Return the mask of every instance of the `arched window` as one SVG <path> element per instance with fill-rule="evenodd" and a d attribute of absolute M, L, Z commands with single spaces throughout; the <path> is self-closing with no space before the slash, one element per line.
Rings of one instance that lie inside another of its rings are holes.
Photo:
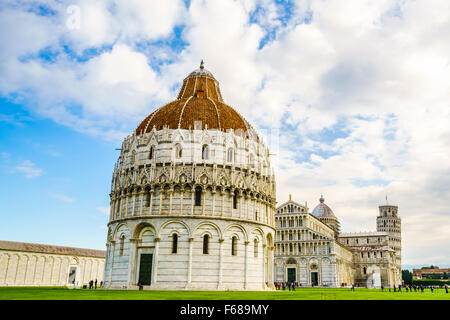
<path fill-rule="evenodd" d="M 182 157 L 182 148 L 180 144 L 177 144 L 175 148 L 175 156 L 178 160 L 179 159 Z"/>
<path fill-rule="evenodd" d="M 147 192 L 145 196 L 146 197 L 145 202 L 145 207 L 149 207 L 150 206 L 151 194 L 150 192 Z"/>
<path fill-rule="evenodd" d="M 209 254 L 209 235 L 207 234 L 203 236 L 203 254 Z"/>
<path fill-rule="evenodd" d="M 200 187 L 196 187 L 195 192 L 195 206 L 201 206 L 202 190 Z"/>
<path fill-rule="evenodd" d="M 120 256 L 122 256 L 124 251 L 124 245 L 125 237 L 123 234 L 120 238 L 119 253 Z"/>
<path fill-rule="evenodd" d="M 258 211 L 255 211 L 255 220 L 258 220 Z M 283 227 L 284 225 L 283 226 L 284 221 L 283 220 L 282 225 Z"/>
<path fill-rule="evenodd" d="M 136 152 L 133 150 L 131 154 L 131 156 L 130 163 L 133 164 L 135 163 Z"/>
<path fill-rule="evenodd" d="M 233 162 L 233 158 L 234 152 L 233 148 L 229 148 L 227 152 L 227 162 Z"/>
<path fill-rule="evenodd" d="M 256 239 L 254 239 L 254 257 L 257 258 L 258 256 L 258 240 Z"/>
<path fill-rule="evenodd" d="M 175 232 L 172 236 L 172 253 L 177 253 L 178 237 L 178 236 Z"/>
<path fill-rule="evenodd" d="M 205 160 L 209 159 L 209 146 L 207 145 L 203 145 L 202 150 L 202 159 Z"/>
<path fill-rule="evenodd" d="M 231 253 L 233 256 L 237 255 L 237 237 L 235 236 L 232 237 L 231 249 Z"/>
<path fill-rule="evenodd" d="M 237 196 L 237 191 L 235 191 L 233 197 L 233 209 L 237 209 L 237 205 L 238 201 Z"/>
<path fill-rule="evenodd" d="M 149 159 L 153 159 L 154 153 L 154 148 L 152 145 L 150 148 L 149 155 Z"/>
<path fill-rule="evenodd" d="M 366 274 L 367 274 L 367 270 L 365 266 L 363 269 L 363 273 Z"/>
<path fill-rule="evenodd" d="M 253 154 L 250 154 L 249 157 L 249 163 L 251 167 L 254 167 L 254 158 Z"/>

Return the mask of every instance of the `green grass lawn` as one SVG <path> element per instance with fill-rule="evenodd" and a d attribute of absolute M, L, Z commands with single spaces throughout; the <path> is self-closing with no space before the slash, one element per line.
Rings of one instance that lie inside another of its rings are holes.
<path fill-rule="evenodd" d="M 372 289 L 358 288 L 352 293 L 350 289 L 326 288 L 298 288 L 294 291 L 271 291 L 267 292 L 247 291 L 151 291 L 125 290 L 106 290 L 72 289 L 57 287 L 0 287 L 0 300 L 450 300 L 450 293 L 446 294 L 444 289 L 435 289 L 433 294 L 428 288 L 424 293 L 418 292 L 391 292 L 385 291 L 383 292 L 379 289 Z"/>

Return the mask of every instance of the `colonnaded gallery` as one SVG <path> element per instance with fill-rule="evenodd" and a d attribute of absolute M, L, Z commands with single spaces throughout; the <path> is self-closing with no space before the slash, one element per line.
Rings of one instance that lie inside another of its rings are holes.
<path fill-rule="evenodd" d="M 224 103 L 218 82 L 210 72 L 205 69 L 202 62 L 199 69 L 195 70 L 184 79 L 177 99 L 159 108 L 143 120 L 132 134 L 124 139 L 119 158 L 114 168 L 110 196 L 110 213 L 105 254 L 84 249 L 5 242 L 0 251 L 0 285 L 43 285 L 86 284 L 95 277 L 104 281 L 104 288 L 137 288 L 140 284 L 144 289 L 269 290 L 274 288 L 274 282 L 295 282 L 303 286 L 326 286 L 335 287 L 352 284 L 369 287 L 392 286 L 401 284 L 401 224 L 397 206 L 384 205 L 379 207 L 376 232 L 362 233 L 341 233 L 338 219 L 322 197 L 311 214 L 308 207 L 291 199 L 277 208 L 275 178 L 271 167 L 269 150 L 255 130 L 235 109 Z"/>
<path fill-rule="evenodd" d="M 211 73 L 202 64 L 184 79 L 177 98 L 153 112 L 141 122 L 134 132 L 123 141 L 120 155 L 114 169 L 111 190 L 111 206 L 104 279 L 107 288 L 135 288 L 140 284 L 145 289 L 263 290 L 272 289 L 275 281 L 297 282 L 303 286 L 338 286 L 352 284 L 373 287 L 398 285 L 401 281 L 401 223 L 396 206 L 380 206 L 376 232 L 364 233 L 340 233 L 339 221 L 322 197 L 311 214 L 307 207 L 291 200 L 276 208 L 275 178 L 271 167 L 269 150 L 253 128 L 236 110 L 224 103 L 218 82 Z"/>

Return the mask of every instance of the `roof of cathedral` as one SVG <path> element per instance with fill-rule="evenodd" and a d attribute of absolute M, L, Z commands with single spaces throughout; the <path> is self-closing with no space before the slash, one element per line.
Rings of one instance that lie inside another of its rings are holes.
<path fill-rule="evenodd" d="M 326 200 L 322 197 L 324 196 L 322 194 L 320 200 L 319 198 L 320 203 L 313 209 L 312 214 L 317 217 L 323 217 L 336 218 L 331 208 L 327 206 L 324 202 Z"/>
<path fill-rule="evenodd" d="M 369 236 L 385 236 L 388 234 L 385 232 L 356 232 L 352 233 L 348 232 L 346 233 L 341 233 L 340 232 L 339 237 L 352 237 Z"/>
<path fill-rule="evenodd" d="M 107 251 L 90 249 L 69 247 L 50 245 L 31 243 L 16 242 L 10 241 L 6 241 L 0 240 L 0 250 L 19 251 L 53 254 L 73 255 L 78 256 L 96 257 L 101 258 L 105 258 Z"/>
<path fill-rule="evenodd" d="M 221 94 L 218 81 L 214 77 L 211 72 L 205 69 L 202 59 L 200 67 L 189 74 L 184 80 L 178 95 L 177 99 L 157 109 L 144 119 L 136 129 L 135 134 L 138 135 L 151 131 L 154 127 L 158 130 L 168 127 L 170 129 L 192 129 L 196 128 L 196 122 L 201 121 L 201 129 L 217 129 L 223 131 L 231 129 L 245 133 L 254 138 L 258 138 L 256 132 L 248 122 L 235 110 L 230 106 L 224 103 Z"/>

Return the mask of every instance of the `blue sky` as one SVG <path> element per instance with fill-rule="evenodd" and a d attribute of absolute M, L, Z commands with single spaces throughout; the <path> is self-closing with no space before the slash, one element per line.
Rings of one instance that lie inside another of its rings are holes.
<path fill-rule="evenodd" d="M 175 98 L 182 79 L 199 65 L 201 58 L 219 81 L 225 101 L 246 117 L 266 139 L 274 155 L 272 161 L 276 171 L 278 202 L 283 203 L 291 193 L 296 201 L 308 203 L 312 211 L 322 193 L 340 220 L 342 229 L 349 232 L 374 230 L 378 205 L 385 203 L 386 193 L 390 203 L 398 205 L 403 224 L 403 263 L 448 265 L 450 216 L 448 211 L 450 170 L 449 108 L 450 94 L 450 44 L 444 37 L 449 33 L 450 5 L 448 1 L 368 1 L 363 0 L 289 1 L 253 0 L 193 1 L 87 0 L 63 1 L 38 0 L 34 1 L 3 1 L 0 5 L 0 199 L 0 239 L 104 249 L 111 175 L 121 142 L 151 111 Z"/>

